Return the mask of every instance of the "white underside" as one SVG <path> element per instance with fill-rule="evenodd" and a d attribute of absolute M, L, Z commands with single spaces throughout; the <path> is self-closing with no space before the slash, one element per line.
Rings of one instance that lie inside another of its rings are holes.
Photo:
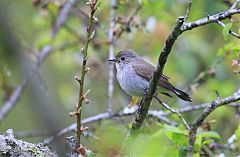
<path fill-rule="evenodd" d="M 126 64 L 123 66 L 116 64 L 117 74 L 117 79 L 121 87 L 125 92 L 131 96 L 143 96 L 144 92 L 146 92 L 147 89 L 149 84 L 149 81 L 146 80 L 137 74 L 136 73 L 130 64 Z"/>

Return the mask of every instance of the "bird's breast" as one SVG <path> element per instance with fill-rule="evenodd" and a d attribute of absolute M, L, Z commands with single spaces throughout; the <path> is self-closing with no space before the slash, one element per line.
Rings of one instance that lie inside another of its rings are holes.
<path fill-rule="evenodd" d="M 148 87 L 149 82 L 148 81 L 144 79 L 135 72 L 131 65 L 127 64 L 129 65 L 119 66 L 118 64 L 118 68 L 116 65 L 117 71 L 117 79 L 121 87 L 125 92 L 131 96 L 143 96 L 144 92 Z"/>

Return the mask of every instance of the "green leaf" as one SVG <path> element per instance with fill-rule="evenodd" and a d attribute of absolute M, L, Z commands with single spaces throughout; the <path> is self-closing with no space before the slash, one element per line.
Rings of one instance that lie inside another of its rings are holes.
<path fill-rule="evenodd" d="M 220 139 L 220 135 L 216 132 L 212 131 L 207 131 L 205 132 L 200 133 L 196 136 L 199 137 L 203 138 L 206 137 L 211 138 Z"/>
<path fill-rule="evenodd" d="M 187 135 L 188 135 L 186 130 L 178 128 L 173 126 L 167 125 L 166 124 L 162 126 L 163 128 L 163 130 L 168 138 L 174 143 L 178 145 L 186 145 L 188 140 Z"/>
<path fill-rule="evenodd" d="M 206 139 L 203 143 L 203 145 L 205 145 L 213 142 L 213 140 L 211 139 L 207 140 Z"/>
<path fill-rule="evenodd" d="M 167 132 L 178 133 L 179 134 L 188 135 L 188 134 L 187 130 L 182 130 L 176 127 L 168 125 L 164 124 L 166 125 L 163 125 L 163 129 Z"/>
<path fill-rule="evenodd" d="M 199 152 L 202 145 L 202 137 L 197 137 L 194 145 L 194 150 L 198 152 L 198 150 Z"/>
<path fill-rule="evenodd" d="M 229 23 L 224 26 L 226 27 L 224 27 L 222 32 L 225 40 L 227 40 L 229 33 L 229 32 L 232 27 L 232 23 Z"/>

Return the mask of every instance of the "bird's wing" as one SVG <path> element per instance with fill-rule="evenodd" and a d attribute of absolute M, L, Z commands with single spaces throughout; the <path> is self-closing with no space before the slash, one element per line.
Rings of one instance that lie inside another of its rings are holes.
<path fill-rule="evenodd" d="M 150 81 L 152 79 L 155 68 L 151 64 L 140 58 L 139 58 L 132 66 L 135 71 L 138 75 L 142 77 L 148 81 Z M 168 80 L 170 78 L 165 75 L 162 75 L 161 79 L 160 77 L 160 82 L 162 82 L 166 84 L 169 83 Z"/>

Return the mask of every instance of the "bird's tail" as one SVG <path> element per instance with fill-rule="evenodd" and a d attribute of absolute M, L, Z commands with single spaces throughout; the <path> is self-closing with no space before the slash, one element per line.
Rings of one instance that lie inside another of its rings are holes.
<path fill-rule="evenodd" d="M 183 100 L 187 101 L 192 102 L 192 100 L 190 96 L 185 92 L 184 92 L 181 90 L 174 87 L 173 90 L 171 90 L 174 94 Z"/>

